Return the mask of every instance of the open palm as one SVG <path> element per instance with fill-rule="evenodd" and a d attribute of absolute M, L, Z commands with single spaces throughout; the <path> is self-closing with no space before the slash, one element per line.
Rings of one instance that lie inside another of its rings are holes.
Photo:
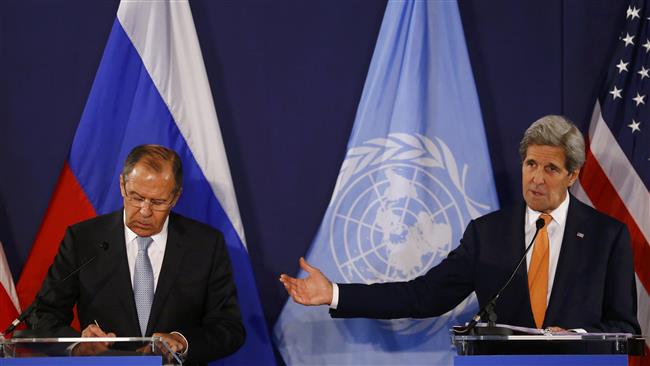
<path fill-rule="evenodd" d="M 304 258 L 300 258 L 300 267 L 308 273 L 307 277 L 301 279 L 292 277 L 285 274 L 281 274 L 280 279 L 288 293 L 296 303 L 313 306 L 316 305 L 329 305 L 332 301 L 332 284 L 328 279 L 319 269 L 310 265 Z"/>

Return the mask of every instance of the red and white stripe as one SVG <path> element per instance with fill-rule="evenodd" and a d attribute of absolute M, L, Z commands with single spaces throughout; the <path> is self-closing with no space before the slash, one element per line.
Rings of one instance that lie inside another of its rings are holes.
<path fill-rule="evenodd" d="M 4 329 L 18 316 L 20 309 L 18 298 L 11 273 L 4 251 L 2 243 L 0 241 L 0 286 L 1 284 L 0 293 L 0 332 Z"/>
<path fill-rule="evenodd" d="M 20 303 L 25 307 L 29 306 L 33 301 L 58 251 L 60 241 L 64 236 L 67 227 L 79 222 L 96 216 L 95 211 L 69 166 L 65 163 L 60 177 L 40 228 L 18 281 L 17 290 Z M 75 316 L 72 326 L 78 328 L 78 320 Z M 73 206 L 76 209 L 68 209 Z"/>
<path fill-rule="evenodd" d="M 596 102 L 589 129 L 587 158 L 580 175 L 579 183 L 571 190 L 578 198 L 590 204 L 597 209 L 610 215 L 625 223 L 630 231 L 637 282 L 638 302 L 638 318 L 644 335 L 650 330 L 650 264 L 650 245 L 650 193 L 622 150 L 602 117 L 600 103 Z"/>

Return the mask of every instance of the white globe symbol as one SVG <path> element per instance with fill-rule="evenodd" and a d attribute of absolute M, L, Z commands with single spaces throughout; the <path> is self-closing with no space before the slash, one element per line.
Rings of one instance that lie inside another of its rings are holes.
<path fill-rule="evenodd" d="M 385 164 L 369 170 L 346 184 L 336 202 L 335 213 L 330 223 L 330 244 L 337 266 L 346 281 L 369 283 L 409 280 L 423 274 L 447 256 L 452 247 L 454 233 L 459 233 L 464 227 L 463 216 L 452 194 L 440 180 L 430 172 L 416 165 L 402 162 L 391 164 Z"/>

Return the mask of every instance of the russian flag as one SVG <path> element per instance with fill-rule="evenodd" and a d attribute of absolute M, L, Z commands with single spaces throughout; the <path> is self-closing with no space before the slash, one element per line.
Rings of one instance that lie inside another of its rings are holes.
<path fill-rule="evenodd" d="M 221 361 L 230 364 L 271 364 L 275 361 L 245 244 L 244 234 L 216 113 L 188 1 L 135 1 L 123 0 L 121 4 L 75 136 L 68 159 L 18 285 L 19 296 L 22 304 L 30 303 L 38 289 L 54 256 L 65 229 L 70 224 L 122 208 L 119 186 L 119 173 L 128 152 L 137 145 L 148 143 L 164 145 L 175 150 L 183 161 L 184 172 L 183 193 L 174 211 L 209 224 L 223 232 L 232 262 L 242 316 L 247 332 L 246 342 L 238 352 Z"/>

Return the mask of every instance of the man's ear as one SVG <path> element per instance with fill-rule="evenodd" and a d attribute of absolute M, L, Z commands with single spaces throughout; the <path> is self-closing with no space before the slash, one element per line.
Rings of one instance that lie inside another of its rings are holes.
<path fill-rule="evenodd" d="M 120 189 L 122 197 L 126 197 L 125 186 L 124 178 L 121 174 L 119 180 L 120 182 Z"/>
<path fill-rule="evenodd" d="M 176 204 L 182 193 L 182 187 L 181 187 L 176 194 L 174 200 L 173 200 L 171 205 L 173 208 Z"/>
<path fill-rule="evenodd" d="M 576 169 L 576 170 L 569 174 L 569 180 L 568 187 L 571 187 L 575 182 L 578 179 L 580 171 L 580 168 Z"/>

